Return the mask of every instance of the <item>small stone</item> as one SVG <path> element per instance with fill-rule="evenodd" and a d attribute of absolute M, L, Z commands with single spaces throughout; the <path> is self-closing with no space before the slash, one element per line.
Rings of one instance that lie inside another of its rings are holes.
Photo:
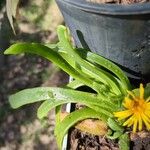
<path fill-rule="evenodd" d="M 10 125 L 14 120 L 14 119 L 13 115 L 9 115 L 7 119 L 7 121 Z"/>
<path fill-rule="evenodd" d="M 25 134 L 27 132 L 27 128 L 26 127 L 22 125 L 20 128 L 20 132 L 23 134 Z"/>
<path fill-rule="evenodd" d="M 148 133 L 144 131 L 140 132 L 138 134 L 140 138 L 146 138 L 148 135 Z"/>
<path fill-rule="evenodd" d="M 139 138 L 138 134 L 136 133 L 131 132 L 130 137 L 131 140 L 133 141 Z"/>
<path fill-rule="evenodd" d="M 15 135 L 13 131 L 10 131 L 8 134 L 8 138 L 9 140 L 13 140 L 15 137 Z"/>
<path fill-rule="evenodd" d="M 36 119 L 34 122 L 35 127 L 40 128 L 41 126 L 41 125 L 40 121 Z"/>
<path fill-rule="evenodd" d="M 49 144 L 50 140 L 49 136 L 45 134 L 44 134 L 40 136 L 40 140 L 42 144 L 47 145 Z"/>

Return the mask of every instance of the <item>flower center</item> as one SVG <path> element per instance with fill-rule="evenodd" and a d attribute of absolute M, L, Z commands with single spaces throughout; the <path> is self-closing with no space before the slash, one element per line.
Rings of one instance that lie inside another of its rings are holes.
<path fill-rule="evenodd" d="M 143 112 L 146 108 L 145 101 L 142 99 L 138 99 L 136 100 L 135 100 L 133 105 L 133 109 L 132 109 L 134 113 L 139 113 Z"/>

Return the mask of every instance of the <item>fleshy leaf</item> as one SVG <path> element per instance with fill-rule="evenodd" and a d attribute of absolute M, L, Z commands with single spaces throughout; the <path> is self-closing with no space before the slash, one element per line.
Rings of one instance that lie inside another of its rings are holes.
<path fill-rule="evenodd" d="M 120 150 L 129 150 L 130 148 L 129 144 L 130 146 L 130 142 L 129 137 L 127 133 L 124 133 L 124 134 L 120 136 L 119 141 L 119 146 Z"/>
<path fill-rule="evenodd" d="M 112 134 L 114 135 L 109 136 L 111 135 L 107 135 L 107 138 L 112 139 L 112 140 L 115 139 L 119 138 L 123 133 L 119 131 L 117 131 Z"/>
<path fill-rule="evenodd" d="M 89 107 L 96 110 L 101 113 L 102 112 L 107 115 L 112 116 L 112 112 L 110 112 L 110 110 L 112 111 L 117 107 L 114 105 L 112 105 L 112 103 L 99 98 L 96 94 L 94 94 L 86 92 L 76 91 L 71 89 L 67 89 L 51 87 L 42 87 L 38 88 L 35 88 L 23 90 L 15 94 L 11 95 L 9 99 L 10 103 L 13 108 L 17 108 L 26 104 L 34 103 L 35 102 L 47 100 L 47 101 L 44 102 L 39 109 L 38 113 L 40 118 L 45 117 L 49 111 L 51 109 L 62 104 L 71 102 L 75 103 L 79 102 L 84 104 Z"/>
<path fill-rule="evenodd" d="M 60 105 L 67 103 L 81 103 L 87 106 L 101 114 L 104 115 L 104 116 L 106 120 L 106 116 L 112 116 L 111 112 L 113 112 L 115 108 L 116 109 L 117 109 L 115 105 L 113 105 L 110 103 L 101 99 L 97 98 L 96 99 L 96 95 L 89 93 L 78 91 L 70 90 L 66 89 L 66 90 L 58 88 L 54 91 L 53 90 L 53 95 L 54 95 L 52 100 L 48 100 L 42 103 L 38 110 L 38 116 L 40 119 L 47 116 L 48 112 L 53 108 Z"/>
<path fill-rule="evenodd" d="M 98 114 L 98 113 L 93 110 L 89 108 L 84 108 L 73 112 L 69 115 L 66 117 L 65 118 L 62 122 L 59 123 L 55 129 L 55 133 L 58 145 L 61 150 L 61 148 L 63 139 L 67 132 L 70 128 L 71 127 L 76 124 L 76 123 L 80 121 L 88 118 L 92 118 L 101 119 L 101 118 Z"/>
<path fill-rule="evenodd" d="M 114 120 L 115 119 L 109 118 L 107 122 L 109 127 L 114 131 L 123 131 L 123 130 L 122 126 L 118 125 L 120 124 Z"/>
<path fill-rule="evenodd" d="M 68 39 L 67 29 L 64 26 L 60 25 L 62 26 L 58 26 L 57 31 L 59 39 L 59 41 L 60 41 L 58 46 L 59 46 L 66 51 L 67 51 L 67 54 L 73 58 L 71 59 L 75 59 L 77 63 L 79 63 L 83 70 L 84 69 L 85 69 L 88 75 L 92 76 L 101 82 L 107 85 L 113 89 L 114 93 L 119 94 L 120 94 L 120 89 L 119 91 L 118 87 L 111 78 L 107 77 L 109 76 L 105 74 L 104 70 L 99 70 L 101 69 L 95 68 L 97 67 L 87 62 L 86 60 L 82 59 L 78 53 L 76 53 L 74 49 L 70 43 L 70 41 Z"/>
<path fill-rule="evenodd" d="M 124 87 L 127 91 L 128 88 L 128 91 L 131 87 L 130 83 L 128 78 L 122 70 L 116 65 L 109 60 L 102 57 L 102 56 L 89 52 L 88 51 L 86 59 L 90 61 L 91 62 L 98 64 L 103 67 L 107 69 L 113 73 L 119 78 L 121 82 L 124 86 Z"/>
<path fill-rule="evenodd" d="M 86 119 L 84 120 L 79 122 L 74 126 L 75 128 L 80 130 L 84 132 L 90 133 L 90 134 L 103 136 L 107 134 L 108 130 L 108 126 L 107 123 L 101 120 L 97 119 Z M 60 120 L 62 121 L 65 117 L 69 115 L 71 113 L 64 112 L 60 112 Z"/>
<path fill-rule="evenodd" d="M 46 100 L 51 98 L 52 97 L 53 97 L 52 93 L 50 92 L 49 88 L 43 87 L 38 87 L 40 88 L 27 89 L 20 91 L 15 94 L 14 94 L 9 97 L 9 101 L 12 108 L 17 108 L 26 104 L 34 103 L 37 102 Z"/>
<path fill-rule="evenodd" d="M 29 53 L 36 54 L 41 56 L 51 61 L 57 65 L 59 67 L 67 73 L 76 79 L 80 81 L 86 85 L 92 88 L 93 82 L 93 81 L 86 76 L 83 75 L 77 71 L 71 66 L 67 62 L 67 61 L 62 58 L 56 51 L 46 46 L 36 43 L 17 43 L 19 44 L 15 44 L 8 48 L 4 53 L 5 54 L 14 54 Z"/>
<path fill-rule="evenodd" d="M 74 80 L 72 81 L 66 85 L 66 87 L 74 89 L 76 89 L 82 86 L 84 86 L 84 84 L 77 80 Z"/>

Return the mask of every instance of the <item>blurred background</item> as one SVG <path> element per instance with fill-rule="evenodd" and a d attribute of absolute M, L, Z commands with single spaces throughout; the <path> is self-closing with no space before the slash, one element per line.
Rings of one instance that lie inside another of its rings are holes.
<path fill-rule="evenodd" d="M 40 86 L 61 86 L 68 82 L 68 75 L 63 72 L 53 64 L 45 60 L 40 57 L 34 55 L 24 54 L 16 56 L 4 56 L 3 51 L 13 43 L 20 42 L 18 41 L 30 42 L 51 43 L 55 43 L 57 39 L 56 29 L 59 24 L 63 24 L 63 19 L 60 13 L 54 0 L 21 0 L 19 4 L 19 8 L 17 18 L 14 25 L 16 31 L 16 35 L 14 35 L 7 18 L 5 6 L 6 4 L 5 0 L 0 0 L 0 150 L 57 150 L 56 142 L 54 136 L 54 132 L 55 118 L 54 111 L 51 112 L 46 120 L 39 121 L 36 115 L 36 111 L 39 105 L 40 104 L 34 104 L 29 106 L 25 106 L 20 109 L 15 110 L 11 109 L 7 99 L 9 95 L 23 89 L 28 88 Z"/>

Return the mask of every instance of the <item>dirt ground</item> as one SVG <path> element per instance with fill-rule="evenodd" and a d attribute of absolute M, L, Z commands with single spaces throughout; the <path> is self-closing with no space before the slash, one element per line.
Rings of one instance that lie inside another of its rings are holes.
<path fill-rule="evenodd" d="M 37 57 L 22 55 L 20 56 L 9 56 L 6 61 L 5 66 L 2 71 L 1 81 L 0 104 L 0 144 L 0 150 L 42 150 L 57 150 L 57 148 L 54 137 L 53 133 L 55 122 L 54 117 L 54 112 L 51 112 L 48 118 L 48 122 L 47 120 L 39 121 L 36 115 L 36 111 L 39 105 L 40 104 L 34 104 L 29 106 L 25 106 L 19 109 L 15 110 L 11 109 L 8 103 L 8 95 L 22 89 L 31 87 L 44 86 L 59 86 L 65 84 L 68 80 L 68 76 L 53 65 L 47 61 L 41 58 Z"/>
<path fill-rule="evenodd" d="M 41 121 L 37 119 L 36 113 L 39 103 L 28 106 L 25 106 L 19 109 L 14 110 L 10 108 L 8 101 L 8 96 L 11 94 L 23 89 L 28 88 L 40 86 L 59 86 L 63 85 L 68 82 L 68 76 L 54 65 L 46 60 L 45 60 L 40 57 L 28 54 L 26 55 L 23 54 L 18 56 L 4 56 L 4 65 L 0 69 L 0 150 L 57 150 L 56 142 L 54 136 L 54 132 L 55 118 L 53 110 L 46 120 Z M 26 18 L 23 16 L 26 16 L 25 12 L 31 13 L 28 10 L 23 12 L 24 14 L 19 21 L 17 32 L 17 36 L 13 38 L 11 42 L 17 41 L 46 42 L 53 42 L 57 40 L 56 32 L 55 30 L 58 24 L 63 22 L 62 16 L 60 15 L 58 10 L 55 4 L 48 7 L 44 13 L 43 20 L 41 21 L 47 20 L 47 18 L 51 17 L 51 21 L 46 21 L 46 25 L 39 25 L 40 23 L 36 21 L 31 17 Z M 38 0 L 37 6 L 41 5 L 42 1 Z"/>

